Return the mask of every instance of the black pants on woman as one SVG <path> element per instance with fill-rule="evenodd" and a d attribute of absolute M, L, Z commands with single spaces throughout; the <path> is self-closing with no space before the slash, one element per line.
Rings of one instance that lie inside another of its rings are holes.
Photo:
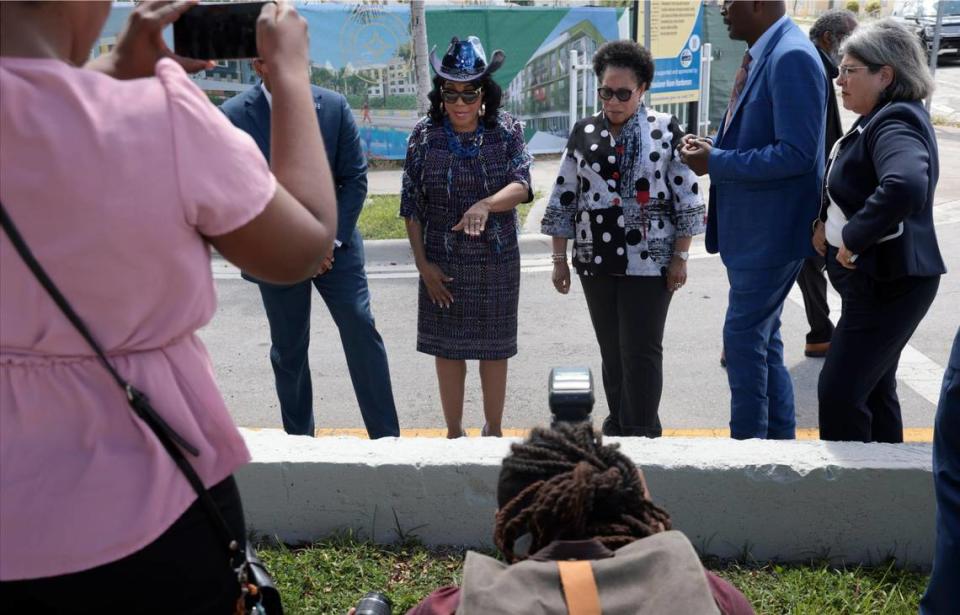
<path fill-rule="evenodd" d="M 817 255 L 804 260 L 803 264 L 797 278 L 797 286 L 801 289 L 809 330 L 806 336 L 806 344 L 819 344 L 831 341 L 834 326 L 829 316 L 829 309 L 827 299 L 827 284 L 823 273 L 824 267 L 824 257 Z"/>
<path fill-rule="evenodd" d="M 827 269 L 831 282 L 842 297 L 842 312 L 820 375 L 818 390 L 820 435 L 823 440 L 897 443 L 904 441 L 900 406 L 896 390 L 896 371 L 901 353 L 935 298 L 940 277 L 905 277 L 890 281 L 878 281 L 856 270 L 844 269 L 836 260 L 837 249 L 830 247 L 827 254 Z"/>
<path fill-rule="evenodd" d="M 196 501 L 164 534 L 143 549 L 119 560 L 92 569 L 60 576 L 0 583 L 0 608 L 4 613 L 123 614 L 232 614 L 241 591 L 236 576 L 230 569 L 227 550 L 203 508 Z M 243 511 L 235 480 L 230 477 L 211 488 L 210 492 L 235 536 L 243 544 L 245 533 Z"/>
<path fill-rule="evenodd" d="M 603 432 L 608 435 L 659 437 L 663 433 L 658 413 L 662 389 L 663 374 L 662 363 L 662 342 L 666 318 L 672 294 L 666 287 L 663 277 L 598 275 L 580 277 L 602 358 L 602 377 L 610 415 L 604 422 Z"/>

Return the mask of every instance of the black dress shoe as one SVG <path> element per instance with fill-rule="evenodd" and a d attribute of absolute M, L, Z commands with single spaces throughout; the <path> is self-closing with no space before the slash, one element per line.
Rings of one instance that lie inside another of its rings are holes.
<path fill-rule="evenodd" d="M 610 416 L 607 416 L 603 421 L 601 429 L 601 433 L 606 436 L 618 437 L 622 435 L 622 430 L 619 424 Z"/>

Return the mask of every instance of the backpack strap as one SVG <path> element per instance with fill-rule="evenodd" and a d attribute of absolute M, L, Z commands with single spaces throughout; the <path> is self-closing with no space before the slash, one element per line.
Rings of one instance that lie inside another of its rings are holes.
<path fill-rule="evenodd" d="M 579 561 L 557 561 L 561 583 L 569 615 L 602 615 L 598 589 L 591 565 L 589 561 L 583 560 Z"/>

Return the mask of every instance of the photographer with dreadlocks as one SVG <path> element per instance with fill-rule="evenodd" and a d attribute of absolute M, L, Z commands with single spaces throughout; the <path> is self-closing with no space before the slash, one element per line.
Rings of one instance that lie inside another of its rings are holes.
<path fill-rule="evenodd" d="M 747 599 L 734 586 L 705 570 L 691 544 L 681 532 L 671 531 L 670 515 L 651 501 L 641 470 L 615 445 L 603 445 L 601 435 L 595 432 L 589 422 L 559 423 L 552 429 L 536 428 L 525 442 L 512 445 L 511 453 L 504 459 L 497 490 L 498 505 L 494 541 L 507 563 L 473 552 L 467 553 L 462 586 L 439 588 L 406 615 L 468 615 L 514 613 L 529 615 L 602 613 L 606 615 L 670 613 L 674 615 L 718 613 L 733 615 L 754 613 Z"/>

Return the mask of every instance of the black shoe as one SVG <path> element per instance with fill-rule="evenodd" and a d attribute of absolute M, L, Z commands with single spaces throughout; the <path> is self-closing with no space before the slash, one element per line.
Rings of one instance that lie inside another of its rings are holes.
<path fill-rule="evenodd" d="M 608 416 L 603 421 L 601 429 L 602 435 L 614 437 L 622 436 L 622 430 L 619 424 L 610 416 Z"/>

